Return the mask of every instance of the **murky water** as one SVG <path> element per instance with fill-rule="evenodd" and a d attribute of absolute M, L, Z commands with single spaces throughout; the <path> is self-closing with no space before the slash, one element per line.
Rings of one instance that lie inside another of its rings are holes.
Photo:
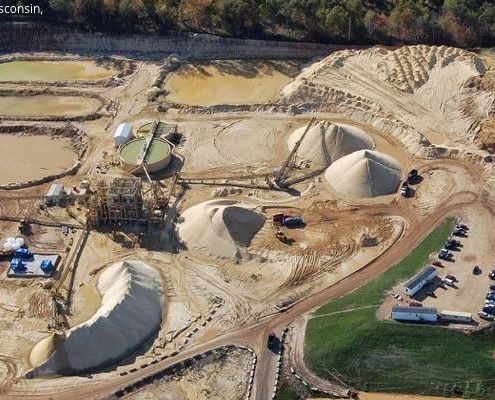
<path fill-rule="evenodd" d="M 107 79 L 116 74 L 115 70 L 96 65 L 96 63 L 89 61 L 14 61 L 0 64 L 0 82 L 11 81 L 43 81 L 47 82 L 68 81 L 86 81 Z"/>
<path fill-rule="evenodd" d="M 34 136 L 19 136 L 8 134 L 0 134 L 0 149 L 2 149 L 0 160 L 0 184 L 7 184 L 41 178 L 45 176 L 62 172 L 72 166 L 76 159 L 76 156 L 71 147 L 69 139 L 55 139 L 48 135 Z"/>
<path fill-rule="evenodd" d="M 29 117 L 36 116 L 62 116 L 71 117 L 85 115 L 97 111 L 101 105 L 101 101 L 95 98 L 71 96 L 36 95 L 38 96 L 0 96 L 0 116 L 13 117 L 20 117 L 25 116 Z"/>
<path fill-rule="evenodd" d="M 294 62 L 272 62 L 266 61 L 262 62 L 236 61 L 218 61 L 206 64 L 189 65 L 172 74 L 164 88 L 170 92 L 167 97 L 167 101 L 191 105 L 208 106 L 222 104 L 248 104 L 268 102 L 275 99 L 282 88 L 292 80 L 299 70 L 298 65 Z"/>

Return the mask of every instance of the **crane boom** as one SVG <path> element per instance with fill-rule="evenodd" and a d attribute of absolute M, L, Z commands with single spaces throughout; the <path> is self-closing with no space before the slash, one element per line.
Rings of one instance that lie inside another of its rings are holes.
<path fill-rule="evenodd" d="M 307 126 L 305 130 L 299 139 L 295 144 L 284 163 L 279 170 L 274 173 L 275 183 L 279 186 L 283 186 L 285 181 L 287 177 L 288 171 L 290 167 L 294 162 L 297 155 L 297 152 L 308 131 L 315 122 L 317 118 L 315 115 Z"/>

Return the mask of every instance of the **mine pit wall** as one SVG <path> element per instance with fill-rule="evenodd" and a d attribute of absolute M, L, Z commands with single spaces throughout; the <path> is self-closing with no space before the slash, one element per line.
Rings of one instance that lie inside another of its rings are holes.
<path fill-rule="evenodd" d="M 13 52 L 55 52 L 133 54 L 137 54 L 151 58 L 160 58 L 173 54 L 184 58 L 207 59 L 307 59 L 319 56 L 326 56 L 331 52 L 345 47 L 341 46 L 307 43 L 272 41 L 226 38 L 205 34 L 192 34 L 172 33 L 166 36 L 132 35 L 112 35 L 98 32 L 84 33 L 72 28 L 60 27 L 34 23 L 7 23 L 0 23 L 0 52 L 4 53 Z"/>

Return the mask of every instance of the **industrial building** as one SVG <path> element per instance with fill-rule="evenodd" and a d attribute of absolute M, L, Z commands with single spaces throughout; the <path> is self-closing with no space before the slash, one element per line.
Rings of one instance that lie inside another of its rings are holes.
<path fill-rule="evenodd" d="M 426 285 L 435 279 L 438 274 L 437 270 L 433 266 L 429 266 L 424 269 L 418 274 L 405 284 L 405 291 L 408 296 L 413 296 Z"/>
<path fill-rule="evenodd" d="M 417 307 L 401 306 L 395 305 L 392 309 L 391 315 L 393 320 L 412 321 L 419 321 L 436 322 L 438 318 L 437 308 Z"/>
<path fill-rule="evenodd" d="M 472 320 L 472 314 L 467 312 L 456 311 L 442 310 L 440 313 L 440 317 L 442 320 L 454 322 L 471 322 Z"/>
<path fill-rule="evenodd" d="M 128 123 L 121 123 L 117 128 L 114 135 L 114 143 L 117 148 L 125 144 L 131 140 L 133 136 L 132 129 L 132 125 Z"/>
<path fill-rule="evenodd" d="M 48 205 L 52 205 L 59 204 L 64 200 L 65 196 L 64 185 L 62 184 L 52 184 L 47 193 L 45 196 L 45 204 Z"/>

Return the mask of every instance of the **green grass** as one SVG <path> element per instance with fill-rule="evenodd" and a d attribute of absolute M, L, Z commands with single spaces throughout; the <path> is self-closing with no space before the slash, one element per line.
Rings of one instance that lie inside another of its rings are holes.
<path fill-rule="evenodd" d="M 428 236 L 414 251 L 397 265 L 353 293 L 323 306 L 314 314 L 320 317 L 309 320 L 306 335 L 305 360 L 309 368 L 323 378 L 332 379 L 331 373 L 348 384 L 361 390 L 415 393 L 425 393 L 435 395 L 450 395 L 454 384 L 462 390 L 466 398 L 495 399 L 495 360 L 492 356 L 495 346 L 495 334 L 493 329 L 476 334 L 469 335 L 439 327 L 399 323 L 394 321 L 379 321 L 376 317 L 377 306 L 329 316 L 323 315 L 354 308 L 382 303 L 386 294 L 398 281 L 406 279 L 422 268 L 426 263 L 430 254 L 440 248 L 451 230 L 454 220 L 450 218 Z"/>
<path fill-rule="evenodd" d="M 283 381 L 278 390 L 277 389 L 277 394 L 276 399 L 279 400 L 301 400 L 301 397 L 297 395 L 297 393 L 291 388 L 289 384 L 284 381 Z"/>

